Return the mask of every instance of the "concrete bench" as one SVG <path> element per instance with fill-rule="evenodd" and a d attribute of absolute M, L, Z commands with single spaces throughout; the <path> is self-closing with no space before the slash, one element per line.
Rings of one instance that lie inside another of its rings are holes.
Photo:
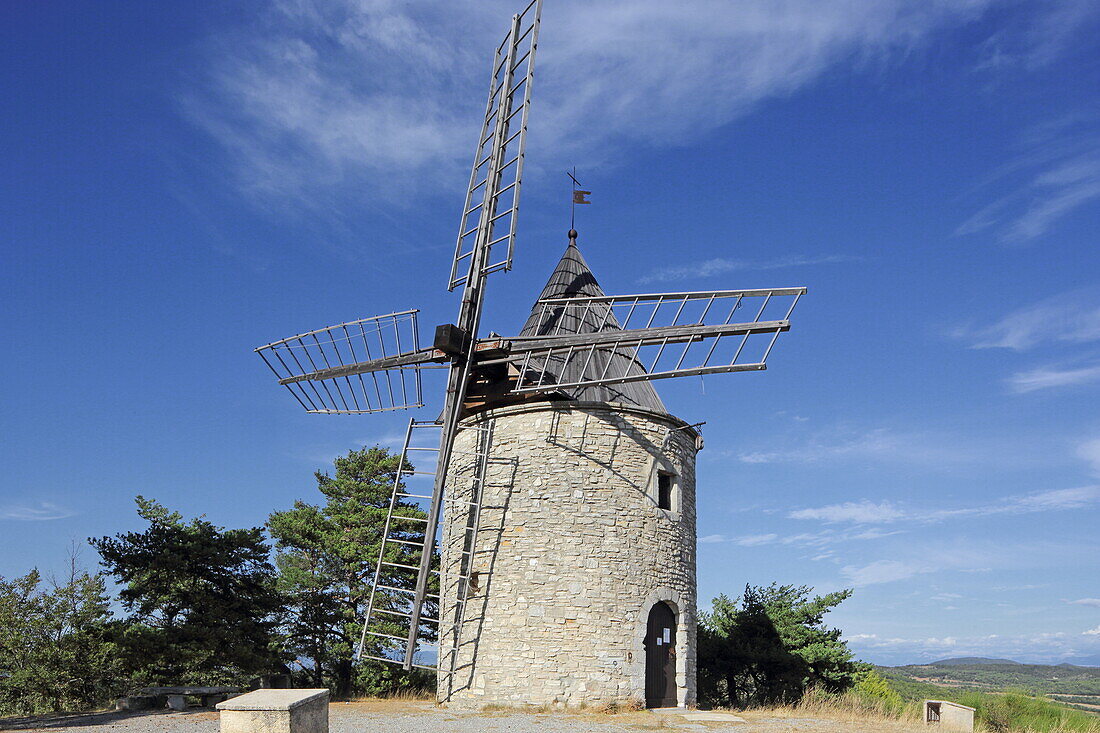
<path fill-rule="evenodd" d="M 174 687 L 150 687 L 139 689 L 137 693 L 119 699 L 116 703 L 116 711 L 134 711 L 168 707 L 174 710 L 183 710 L 187 708 L 186 697 L 198 697 L 203 707 L 211 706 L 241 691 L 236 687 L 218 687 L 176 686 Z"/>
<path fill-rule="evenodd" d="M 327 733 L 329 693 L 328 689 L 262 689 L 245 694 L 217 704 L 216 708 L 220 711 L 220 733 Z"/>

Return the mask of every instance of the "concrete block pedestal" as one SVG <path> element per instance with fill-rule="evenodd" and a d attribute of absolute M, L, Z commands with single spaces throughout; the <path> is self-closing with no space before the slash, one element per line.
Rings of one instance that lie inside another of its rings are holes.
<path fill-rule="evenodd" d="M 924 719 L 926 723 L 939 725 L 945 730 L 969 732 L 974 730 L 974 724 L 975 708 L 948 701 L 938 700 L 924 700 Z"/>
<path fill-rule="evenodd" d="M 216 704 L 220 714 L 220 733 L 327 733 L 329 693 L 328 689 L 262 689 Z"/>

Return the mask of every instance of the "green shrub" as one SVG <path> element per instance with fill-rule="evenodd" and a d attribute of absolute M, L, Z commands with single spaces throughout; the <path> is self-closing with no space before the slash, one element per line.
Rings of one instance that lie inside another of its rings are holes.
<path fill-rule="evenodd" d="M 892 688 L 886 679 L 873 670 L 869 670 L 859 675 L 854 686 L 854 693 L 872 706 L 878 707 L 884 712 L 899 714 L 904 709 L 905 704 L 900 694 Z"/>
<path fill-rule="evenodd" d="M 1068 708 L 1043 697 L 1034 697 L 1019 692 L 989 693 L 969 692 L 960 696 L 959 701 L 963 704 L 975 708 L 977 721 L 986 728 L 997 733 L 1008 733 L 1014 731 L 1031 731 L 1037 733 L 1045 733 L 1049 731 L 1077 731 L 1083 733 L 1100 733 L 1100 718 L 1085 712 Z"/>

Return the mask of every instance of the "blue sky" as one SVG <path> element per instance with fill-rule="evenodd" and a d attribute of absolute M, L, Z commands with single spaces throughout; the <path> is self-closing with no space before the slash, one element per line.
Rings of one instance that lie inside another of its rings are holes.
<path fill-rule="evenodd" d="M 1096 238 L 1100 222 L 1100 12 L 1086 0 L 683 2 L 546 0 L 515 271 L 494 277 L 484 325 L 503 333 L 516 330 L 565 245 L 570 166 L 594 195 L 577 220 L 582 250 L 608 293 L 806 285 L 810 290 L 766 371 L 660 382 L 669 409 L 690 422 L 707 420 L 699 470 L 700 595 L 737 594 L 744 584 L 777 581 L 857 591 L 833 616 L 861 657 L 887 664 L 975 654 L 1039 661 L 1100 660 L 1100 275 Z M 298 498 L 315 499 L 312 473 L 352 446 L 396 443 L 408 415 L 308 416 L 274 384 L 251 348 L 288 334 L 368 315 L 418 306 L 423 326 L 451 320 L 458 305 L 444 284 L 492 49 L 515 3 L 288 1 L 269 3 L 20 3 L 1 10 L 0 244 L 4 404 L 0 425 L 0 576 L 60 568 L 71 540 L 136 528 L 135 493 L 230 526 L 254 525 Z"/>

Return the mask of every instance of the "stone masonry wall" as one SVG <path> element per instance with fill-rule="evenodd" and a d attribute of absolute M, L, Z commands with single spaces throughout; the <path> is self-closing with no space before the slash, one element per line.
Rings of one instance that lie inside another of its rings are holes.
<path fill-rule="evenodd" d="M 465 565 L 476 575 L 458 629 L 455 659 L 448 657 L 456 634 L 445 634 L 441 644 L 439 695 L 441 701 L 460 706 L 545 704 L 574 706 L 645 700 L 645 654 L 643 642 L 649 611 L 657 601 L 666 601 L 677 613 L 676 655 L 679 704 L 695 703 L 696 572 L 695 433 L 675 418 L 622 406 L 599 403 L 556 402 L 503 408 L 469 417 L 457 440 L 448 480 L 448 505 L 443 528 L 442 629 L 453 625 L 460 604 Z M 671 511 L 657 508 L 657 470 L 676 475 Z M 476 453 L 489 449 L 479 518 L 469 502 L 476 487 Z M 479 526 L 471 555 L 467 553 L 474 523 Z"/>

